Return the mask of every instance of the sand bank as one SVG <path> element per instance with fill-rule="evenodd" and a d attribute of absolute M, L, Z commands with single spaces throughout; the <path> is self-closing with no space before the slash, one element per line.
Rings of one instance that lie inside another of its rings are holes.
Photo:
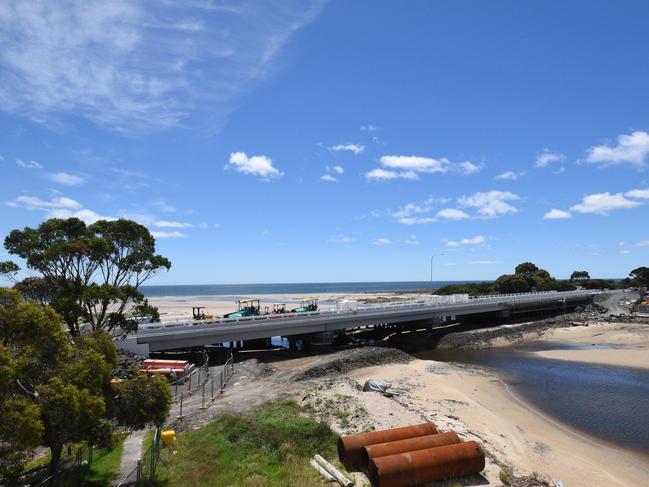
<path fill-rule="evenodd" d="M 568 486 L 642 486 L 649 477 L 649 461 L 633 454 L 575 432 L 532 409 L 512 394 L 497 377 L 482 370 L 443 363 L 416 360 L 408 364 L 393 364 L 361 369 L 348 373 L 348 377 L 361 384 L 368 378 L 388 380 L 396 387 L 405 388 L 405 395 L 388 400 L 377 393 L 361 392 L 341 381 L 332 387 L 330 393 L 354 396 L 380 427 L 413 423 L 413 413 L 422 418 L 433 421 L 442 431 L 455 430 L 466 440 L 480 441 L 492 456 L 485 476 L 491 485 L 501 485 L 497 474 L 501 468 L 496 462 L 511 466 L 516 475 L 532 476 L 536 472 L 547 480 L 560 479 Z"/>
<path fill-rule="evenodd" d="M 592 323 L 587 326 L 579 326 L 549 330 L 540 337 L 540 343 L 547 342 L 550 348 L 553 344 L 573 344 L 580 345 L 581 349 L 567 350 L 547 350 L 532 352 L 536 355 L 553 359 L 583 362 L 606 365 L 641 368 L 649 369 L 649 326 L 645 324 L 631 323 Z"/>

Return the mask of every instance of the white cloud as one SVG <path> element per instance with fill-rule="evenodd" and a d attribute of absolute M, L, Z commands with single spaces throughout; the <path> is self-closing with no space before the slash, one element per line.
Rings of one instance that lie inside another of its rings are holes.
<path fill-rule="evenodd" d="M 24 161 L 20 159 L 16 159 L 16 164 L 20 167 L 28 169 L 43 169 L 43 165 L 42 165 L 36 161 L 30 160 L 32 161 Z"/>
<path fill-rule="evenodd" d="M 374 132 L 378 130 L 378 127 L 375 126 L 370 124 L 371 125 L 365 125 L 360 127 L 361 131 Z"/>
<path fill-rule="evenodd" d="M 67 186 L 76 186 L 84 184 L 87 180 L 85 178 L 75 175 L 63 172 L 59 172 L 53 173 L 47 175 L 48 178 L 53 181 Z"/>
<path fill-rule="evenodd" d="M 344 173 L 344 169 L 342 166 L 336 165 L 337 166 L 333 166 L 332 171 L 338 174 L 342 174 Z"/>
<path fill-rule="evenodd" d="M 404 217 L 397 220 L 400 224 L 411 225 L 426 224 L 436 222 L 438 218 L 430 217 Z"/>
<path fill-rule="evenodd" d="M 259 176 L 265 179 L 269 179 L 281 177 L 284 174 L 274 167 L 272 159 L 264 155 L 248 157 L 245 152 L 236 152 L 230 154 L 229 164 L 226 168 L 232 167 L 238 172 L 251 175 Z"/>
<path fill-rule="evenodd" d="M 635 247 L 645 247 L 649 246 L 649 240 L 643 240 L 634 244 Z"/>
<path fill-rule="evenodd" d="M 461 210 L 453 208 L 446 208 L 437 212 L 436 216 L 442 218 L 453 220 L 458 220 L 470 218 L 468 214 Z"/>
<path fill-rule="evenodd" d="M 415 234 L 410 234 L 408 238 L 405 240 L 404 241 L 405 244 L 416 245 L 420 244 L 420 243 Z"/>
<path fill-rule="evenodd" d="M 381 169 L 382 168 L 377 168 L 372 170 L 365 174 L 366 178 L 372 180 L 387 180 L 400 179 L 415 180 L 419 179 L 418 175 L 412 171 L 403 171 L 399 172 Z"/>
<path fill-rule="evenodd" d="M 392 241 L 386 238 L 378 238 L 373 241 L 373 245 L 380 245 L 378 246 L 388 245 L 392 244 Z"/>
<path fill-rule="evenodd" d="M 455 248 L 464 245 L 476 245 L 481 244 L 486 242 L 486 238 L 482 235 L 478 235 L 471 238 L 465 238 L 458 241 L 446 241 L 446 246 L 450 248 Z"/>
<path fill-rule="evenodd" d="M 326 182 L 337 182 L 337 178 L 329 174 L 325 174 L 320 177 L 320 179 Z"/>
<path fill-rule="evenodd" d="M 63 196 L 56 197 L 49 200 L 43 200 L 37 197 L 29 196 L 20 196 L 14 200 L 7 202 L 7 206 L 25 208 L 31 210 L 38 210 L 46 212 L 46 218 L 62 218 L 62 219 L 74 217 L 81 219 L 87 224 L 91 224 L 99 220 L 116 220 L 113 217 L 101 215 L 89 209 L 84 209 L 79 202 L 70 198 Z"/>
<path fill-rule="evenodd" d="M 490 265 L 502 263 L 498 261 L 486 260 L 477 260 L 475 261 L 471 261 L 470 264 L 473 265 Z"/>
<path fill-rule="evenodd" d="M 506 171 L 506 172 L 499 174 L 494 177 L 494 179 L 499 180 L 517 180 L 520 176 L 522 174 L 512 171 Z"/>
<path fill-rule="evenodd" d="M 149 2 L 86 0 L 70 0 L 65 2 L 0 2 L 0 31 L 2 39 L 0 54 L 0 109 L 38 121 L 61 120 L 68 114 L 83 117 L 99 124 L 126 131 L 157 129 L 192 124 L 195 115 L 208 124 L 219 125 L 236 104 L 237 99 L 248 89 L 272 73 L 274 60 L 293 33 L 315 18 L 325 4 L 323 0 L 270 2 L 239 1 L 235 6 L 221 5 L 207 1 L 181 2 L 175 1 Z"/>
<path fill-rule="evenodd" d="M 356 241 L 356 239 L 355 238 L 343 235 L 339 235 L 330 238 L 329 241 L 333 243 L 342 244 L 349 244 Z"/>
<path fill-rule="evenodd" d="M 172 221 L 162 220 L 158 220 L 153 223 L 154 226 L 161 228 L 190 228 L 194 226 L 193 224 L 184 222 Z M 205 226 L 200 227 L 205 229 L 206 223 Z"/>
<path fill-rule="evenodd" d="M 328 147 L 328 150 L 338 152 L 343 151 L 352 152 L 355 156 L 361 153 L 365 150 L 366 146 L 359 144 L 354 144 L 348 143 L 350 144 L 341 144 L 333 146 Z"/>
<path fill-rule="evenodd" d="M 565 154 L 551 152 L 549 149 L 545 148 L 542 153 L 539 154 L 536 159 L 535 164 L 536 167 L 546 167 L 555 162 L 563 162 L 566 158 Z"/>
<path fill-rule="evenodd" d="M 444 173 L 448 171 L 450 163 L 447 159 L 441 159 L 439 160 L 431 158 L 415 156 L 382 156 L 380 159 L 380 163 L 384 166 L 392 169 L 409 170 L 420 172 L 439 173 Z"/>
<path fill-rule="evenodd" d="M 570 218 L 572 217 L 571 213 L 568 212 L 563 210 L 555 209 L 551 209 L 551 210 L 545 213 L 543 218 L 546 219 L 565 219 Z"/>
<path fill-rule="evenodd" d="M 443 174 L 450 171 L 459 172 L 465 174 L 473 174 L 481 170 L 482 166 L 468 161 L 460 162 L 452 162 L 445 158 L 437 159 L 427 157 L 415 156 L 391 155 L 387 155 L 380 158 L 380 164 L 384 167 L 373 169 L 365 175 L 369 179 L 381 179 L 385 180 L 396 179 L 418 179 L 418 174 L 427 173 L 434 173 Z"/>
<path fill-rule="evenodd" d="M 613 210 L 634 208 L 640 205 L 639 202 L 627 199 L 622 193 L 611 194 L 608 192 L 603 193 L 598 193 L 584 196 L 581 203 L 573 206 L 569 209 L 581 213 L 590 213 L 602 215 L 606 215 Z"/>
<path fill-rule="evenodd" d="M 165 231 L 152 231 L 151 233 L 153 237 L 161 239 L 170 238 L 178 238 L 185 237 L 186 235 L 178 231 L 169 232 Z"/>
<path fill-rule="evenodd" d="M 478 172 L 482 169 L 482 165 L 478 165 L 473 163 L 469 161 L 463 161 L 465 162 L 460 162 L 457 166 L 462 173 L 465 174 L 469 175 L 470 174 L 474 174 Z"/>
<path fill-rule="evenodd" d="M 626 192 L 624 195 L 627 196 L 625 197 L 640 199 L 649 199 L 649 189 L 637 189 Z"/>
<path fill-rule="evenodd" d="M 478 214 L 488 218 L 492 218 L 500 215 L 504 215 L 517 212 L 519 210 L 507 202 L 520 200 L 520 197 L 510 192 L 493 190 L 488 192 L 477 192 L 470 196 L 465 196 L 458 198 L 458 202 L 461 206 L 466 207 L 477 208 Z"/>
<path fill-rule="evenodd" d="M 593 146 L 587 149 L 587 157 L 582 162 L 589 164 L 595 164 L 603 167 L 620 164 L 630 164 L 640 169 L 646 167 L 646 159 L 649 154 L 649 133 L 642 131 L 635 131 L 630 134 L 622 134 L 617 137 L 618 144 L 614 146 L 604 145 Z"/>
<path fill-rule="evenodd" d="M 106 220 L 111 221 L 117 218 L 101 215 L 91 210 L 87 209 L 83 209 L 73 212 L 69 210 L 65 209 L 54 209 L 48 213 L 47 218 L 77 218 L 83 221 L 89 225 L 97 221 L 102 220 Z"/>
<path fill-rule="evenodd" d="M 74 209 L 78 209 L 82 207 L 80 203 L 68 197 L 55 197 L 48 201 L 43 200 L 37 197 L 27 196 L 20 196 L 12 201 L 5 203 L 9 206 L 14 207 L 24 207 L 28 209 Z"/>

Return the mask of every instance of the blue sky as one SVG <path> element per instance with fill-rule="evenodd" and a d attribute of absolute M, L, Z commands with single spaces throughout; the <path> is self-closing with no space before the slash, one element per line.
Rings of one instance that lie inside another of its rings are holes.
<path fill-rule="evenodd" d="M 158 284 L 404 280 L 428 280 L 430 256 L 435 253 L 435 279 L 492 279 L 529 259 L 561 278 L 580 268 L 600 277 L 624 277 L 634 266 L 649 265 L 649 176 L 649 59 L 648 2 L 597 1 L 339 1 L 231 2 L 168 0 L 164 2 L 11 1 L 0 4 L 0 235 L 53 216 L 78 216 L 89 222 L 101 217 L 130 217 L 148 226 L 157 238 L 157 249 L 173 261 L 172 271 L 155 279 Z"/>

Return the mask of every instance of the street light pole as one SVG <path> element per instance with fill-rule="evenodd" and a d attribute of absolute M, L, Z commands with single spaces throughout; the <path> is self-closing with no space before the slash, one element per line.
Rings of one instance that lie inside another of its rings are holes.
<path fill-rule="evenodd" d="M 440 253 L 436 254 L 432 254 L 430 260 L 430 278 L 431 290 L 431 294 L 432 294 L 434 290 L 433 281 L 433 259 L 435 258 L 433 257 L 445 255 L 443 253 Z"/>

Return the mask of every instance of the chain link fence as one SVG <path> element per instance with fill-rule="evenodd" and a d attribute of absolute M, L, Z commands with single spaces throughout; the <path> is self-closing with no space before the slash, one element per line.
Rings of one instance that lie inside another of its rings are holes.
<path fill-rule="evenodd" d="M 39 487 L 49 485 L 55 485 L 63 487 L 75 487 L 83 485 L 84 480 L 87 475 L 93 460 L 93 449 L 90 445 L 84 444 L 75 448 L 70 447 L 64 450 L 57 473 L 49 474 L 49 465 L 33 469 L 25 473 L 21 480 L 24 485 L 32 487 Z"/>
<path fill-rule="evenodd" d="M 175 420 L 184 418 L 184 408 L 189 397 L 200 391 L 201 399 L 199 409 L 206 409 L 219 395 L 223 393 L 228 382 L 234 373 L 234 357 L 231 351 L 230 355 L 221 369 L 217 374 L 212 375 L 209 369 L 209 365 L 207 359 L 203 365 L 193 370 L 187 377 L 171 383 L 174 393 L 173 401 L 179 406 L 177 416 L 170 418 L 165 427 Z M 161 462 L 161 450 L 163 446 L 161 435 L 162 429 L 156 428 L 153 440 L 143 453 L 135 468 L 118 483 L 116 487 L 137 486 L 146 486 L 155 478 L 158 467 Z"/>

